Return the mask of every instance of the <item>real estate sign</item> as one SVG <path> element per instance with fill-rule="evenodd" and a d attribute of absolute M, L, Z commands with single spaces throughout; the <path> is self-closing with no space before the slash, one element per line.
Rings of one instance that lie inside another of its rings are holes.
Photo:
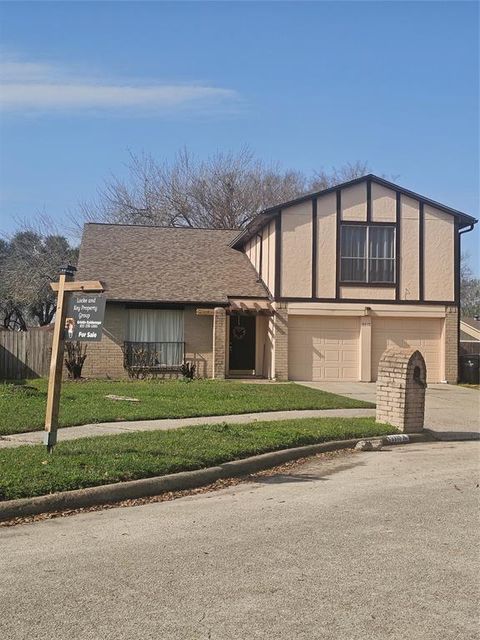
<path fill-rule="evenodd" d="M 106 300 L 104 295 L 93 293 L 71 293 L 66 304 L 66 311 L 64 337 L 65 341 L 75 341 L 88 342 L 101 340 L 102 334 Z"/>

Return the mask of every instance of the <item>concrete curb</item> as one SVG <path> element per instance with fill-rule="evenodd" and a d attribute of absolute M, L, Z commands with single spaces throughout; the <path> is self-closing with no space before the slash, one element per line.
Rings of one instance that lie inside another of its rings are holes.
<path fill-rule="evenodd" d="M 387 444 L 384 436 L 369 438 L 359 438 L 341 441 L 334 441 L 281 450 L 224 463 L 218 466 L 202 469 L 131 481 L 117 483 L 23 499 L 8 501 L 0 504 L 0 521 L 52 512 L 71 510 L 127 500 L 154 496 L 169 491 L 178 491 L 196 488 L 210 484 L 220 479 L 249 475 L 291 461 L 321 453 L 352 448 L 361 440 L 381 440 Z M 418 434 L 409 434 L 410 442 L 418 442 L 431 441 L 431 437 L 427 432 Z"/>
<path fill-rule="evenodd" d="M 438 441 L 459 441 L 480 440 L 480 432 L 476 431 L 466 431 L 462 432 L 458 431 L 440 431 L 433 429 L 426 428 L 425 431 L 434 439 Z"/>

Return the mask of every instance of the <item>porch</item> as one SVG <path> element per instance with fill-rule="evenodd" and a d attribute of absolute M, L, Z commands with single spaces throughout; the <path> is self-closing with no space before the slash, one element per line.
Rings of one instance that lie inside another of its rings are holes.
<path fill-rule="evenodd" d="M 213 378 L 287 379 L 286 360 L 288 333 L 286 311 L 282 306 L 263 299 L 247 299 L 230 299 L 228 307 L 218 307 L 212 310 L 197 309 L 197 315 L 213 314 Z"/>

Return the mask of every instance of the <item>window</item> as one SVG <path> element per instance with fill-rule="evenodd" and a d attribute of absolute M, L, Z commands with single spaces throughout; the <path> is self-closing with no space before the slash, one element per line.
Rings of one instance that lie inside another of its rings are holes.
<path fill-rule="evenodd" d="M 129 309 L 127 337 L 126 345 L 128 350 L 130 364 L 137 366 L 152 367 L 169 367 L 182 365 L 184 353 L 184 333 L 183 310 L 153 309 Z"/>
<path fill-rule="evenodd" d="M 395 283 L 395 227 L 383 225 L 376 226 L 372 225 L 342 225 L 341 230 L 341 282 L 378 283 Z"/>

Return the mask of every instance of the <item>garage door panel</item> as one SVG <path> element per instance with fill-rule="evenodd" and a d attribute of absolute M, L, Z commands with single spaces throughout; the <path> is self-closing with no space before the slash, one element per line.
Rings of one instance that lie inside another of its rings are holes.
<path fill-rule="evenodd" d="M 329 378 L 338 379 L 342 374 L 341 370 L 339 368 L 329 367 L 325 367 L 323 372 L 325 377 L 325 378 Z"/>
<path fill-rule="evenodd" d="M 289 321 L 289 378 L 296 380 L 357 380 L 359 375 L 358 352 L 359 323 L 358 318 L 340 317 L 290 316 Z"/>
<path fill-rule="evenodd" d="M 406 319 L 388 318 L 374 318 L 372 324 L 372 370 L 374 379 L 376 379 L 379 362 L 384 351 L 392 346 L 417 348 L 422 354 L 427 364 L 427 382 L 441 382 L 441 349 L 442 319 L 437 318 L 423 319 L 410 318 Z"/>
<path fill-rule="evenodd" d="M 341 317 L 290 316 L 289 321 L 289 377 L 294 380 L 359 380 L 359 318 Z M 382 354 L 389 346 L 410 347 L 420 350 L 426 360 L 429 382 L 437 382 L 441 380 L 441 353 L 442 319 L 430 318 L 417 319 L 411 318 L 404 319 L 383 317 L 372 319 L 372 376 L 376 379 L 378 365 Z"/>
<path fill-rule="evenodd" d="M 338 351 L 327 351 L 329 350 L 325 351 L 325 362 L 327 363 L 338 362 L 342 361 L 341 353 Z"/>

